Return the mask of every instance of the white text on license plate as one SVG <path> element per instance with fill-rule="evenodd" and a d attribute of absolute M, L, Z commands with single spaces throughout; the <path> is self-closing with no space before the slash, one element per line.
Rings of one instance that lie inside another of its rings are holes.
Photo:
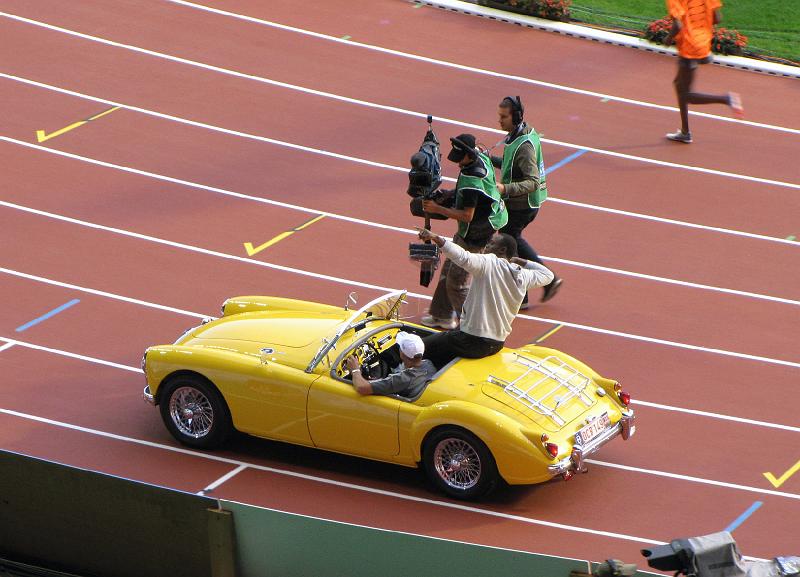
<path fill-rule="evenodd" d="M 610 426 L 610 420 L 608 414 L 606 412 L 582 428 L 576 436 L 576 440 L 581 444 L 588 442 L 604 430 Z"/>

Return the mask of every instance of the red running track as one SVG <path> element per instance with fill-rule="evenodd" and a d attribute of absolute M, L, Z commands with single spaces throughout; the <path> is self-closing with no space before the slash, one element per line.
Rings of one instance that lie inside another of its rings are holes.
<path fill-rule="evenodd" d="M 769 532 L 797 516 L 800 480 L 793 476 L 776 490 L 762 476 L 768 470 L 778 476 L 795 462 L 799 421 L 792 404 L 799 360 L 789 336 L 797 326 L 797 245 L 550 202 L 531 230 L 536 245 L 569 282 L 556 300 L 517 320 L 510 345 L 529 341 L 563 320 L 589 327 L 564 327 L 546 340 L 627 384 L 639 400 L 640 429 L 633 441 L 606 446 L 589 473 L 569 483 L 510 489 L 471 509 L 458 509 L 429 490 L 417 472 L 253 439 L 239 439 L 223 453 L 177 452 L 154 411 L 140 401 L 141 377 L 135 372 L 143 347 L 170 340 L 233 294 L 278 294 L 339 304 L 354 283 L 415 289 L 415 268 L 385 256 L 403 253 L 410 234 L 374 223 L 407 229 L 416 223 L 405 211 L 402 168 L 421 134 L 421 119 L 113 47 L 3 17 L 0 72 L 169 115 L 343 155 L 348 160 L 124 110 L 42 143 L 47 148 L 256 197 L 250 200 L 102 166 L 4 140 L 3 201 L 52 215 L 1 205 L 0 287 L 14 305 L 0 312 L 0 336 L 53 349 L 36 350 L 19 343 L 0 352 L 7 384 L 0 387 L 0 447 L 185 490 L 199 491 L 244 461 L 249 467 L 214 491 L 212 495 L 324 517 L 480 543 L 593 559 L 614 555 L 635 560 L 643 543 L 721 530 L 757 499 L 765 504 L 734 533 L 746 554 L 769 557 L 792 550 L 792 531 Z M 695 117 L 696 146 L 673 147 L 659 136 L 674 127 L 675 113 L 422 62 L 160 1 L 130 4 L 84 1 L 62 5 L 1 1 L 4 12 L 271 80 L 477 124 L 480 138 L 493 144 L 493 107 L 503 94 L 522 94 L 538 129 L 551 140 L 732 173 L 720 176 L 590 151 L 550 177 L 555 198 L 781 239 L 797 231 L 797 133 Z M 672 59 L 569 39 L 399 2 L 330 2 L 310 13 L 289 2 L 258 3 L 231 0 L 217 7 L 272 21 L 438 59 L 668 106 Z M 53 130 L 109 109 L 102 103 L 5 78 L 0 93 L 7 113 L 0 123 L 0 136 L 31 143 L 37 129 Z M 792 81 L 707 67 L 700 78 L 710 86 L 734 86 L 743 93 L 752 121 L 796 129 L 799 117 L 785 106 L 797 89 Z M 242 242 L 258 244 L 314 215 L 257 201 L 269 199 L 363 220 L 352 224 L 330 216 L 246 261 Z M 74 297 L 80 304 L 20 334 L 14 328 Z M 499 65 L 498 42 L 520 52 L 535 45 L 537 59 Z M 653 338 L 787 361 L 783 364 L 658 343 Z M 576 149 L 547 143 L 545 153 L 551 166 Z M 454 43 L 426 40 L 467 36 L 478 50 L 466 56 Z M 687 282 L 752 293 L 747 296 L 693 287 Z M 110 293 L 99 295 L 48 283 L 45 279 Z M 628 276 L 618 271 L 676 279 L 678 284 Z M 60 354 L 58 350 L 124 365 L 112 366 Z M 438 130 L 445 137 L 467 129 L 448 123 Z M 54 217 L 81 219 L 107 228 L 93 228 Z M 772 184 L 737 178 L 737 174 L 778 181 Z M 426 301 L 412 298 L 412 313 L 419 313 Z M 362 299 L 377 293 L 361 286 Z M 746 154 L 731 144 L 748 142 Z M 122 302 L 115 294 L 147 302 Z"/>

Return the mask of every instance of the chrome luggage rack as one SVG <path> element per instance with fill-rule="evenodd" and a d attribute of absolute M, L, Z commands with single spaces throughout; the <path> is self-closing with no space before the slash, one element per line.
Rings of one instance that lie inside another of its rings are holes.
<path fill-rule="evenodd" d="M 555 356 L 549 356 L 540 360 L 535 360 L 516 353 L 515 363 L 519 363 L 526 367 L 525 372 L 510 382 L 493 375 L 488 376 L 487 381 L 503 387 L 505 392 L 538 413 L 549 418 L 558 426 L 562 426 L 567 423 L 557 412 L 559 406 L 571 399 L 577 397 L 587 408 L 593 405 L 592 399 L 586 392 L 587 386 L 591 383 L 591 379 L 570 366 Z M 551 389 L 537 399 L 531 392 L 548 379 L 552 379 L 555 384 Z M 556 399 L 553 408 L 548 407 L 544 402 L 552 397 Z M 556 398 L 556 393 L 562 393 Z"/>

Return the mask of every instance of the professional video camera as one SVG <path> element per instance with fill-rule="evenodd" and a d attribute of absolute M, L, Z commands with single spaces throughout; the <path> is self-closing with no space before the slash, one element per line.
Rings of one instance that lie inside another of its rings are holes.
<path fill-rule="evenodd" d="M 433 116 L 427 115 L 428 129 L 420 148 L 411 158 L 411 169 L 409 173 L 409 185 L 407 192 L 412 198 L 410 205 L 412 215 L 425 218 L 425 229 L 431 230 L 430 219 L 445 220 L 444 215 L 425 213 L 422 207 L 423 200 L 434 200 L 446 206 L 448 194 L 438 189 L 442 182 L 441 175 L 441 159 L 440 144 L 432 128 Z M 428 286 L 438 265 L 440 256 L 438 246 L 428 241 L 424 243 L 410 243 L 409 248 L 410 259 L 420 262 L 420 285 Z"/>
<path fill-rule="evenodd" d="M 785 577 L 800 576 L 800 557 L 777 557 L 770 561 L 745 561 L 730 533 L 724 531 L 704 536 L 673 540 L 669 544 L 641 550 L 650 567 L 662 571 L 675 571 L 675 577 L 682 574 L 688 577 Z"/>

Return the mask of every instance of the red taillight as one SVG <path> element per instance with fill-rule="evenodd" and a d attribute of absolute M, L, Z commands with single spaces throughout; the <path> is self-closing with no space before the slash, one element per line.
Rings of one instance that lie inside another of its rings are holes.
<path fill-rule="evenodd" d="M 618 396 L 620 401 L 625 407 L 629 406 L 631 398 L 630 394 L 626 392 L 622 391 L 618 391 Z"/>
<path fill-rule="evenodd" d="M 548 454 L 554 459 L 556 458 L 559 452 L 559 448 L 558 447 L 555 443 L 551 443 L 547 442 L 546 444 L 545 442 L 545 448 Z"/>

